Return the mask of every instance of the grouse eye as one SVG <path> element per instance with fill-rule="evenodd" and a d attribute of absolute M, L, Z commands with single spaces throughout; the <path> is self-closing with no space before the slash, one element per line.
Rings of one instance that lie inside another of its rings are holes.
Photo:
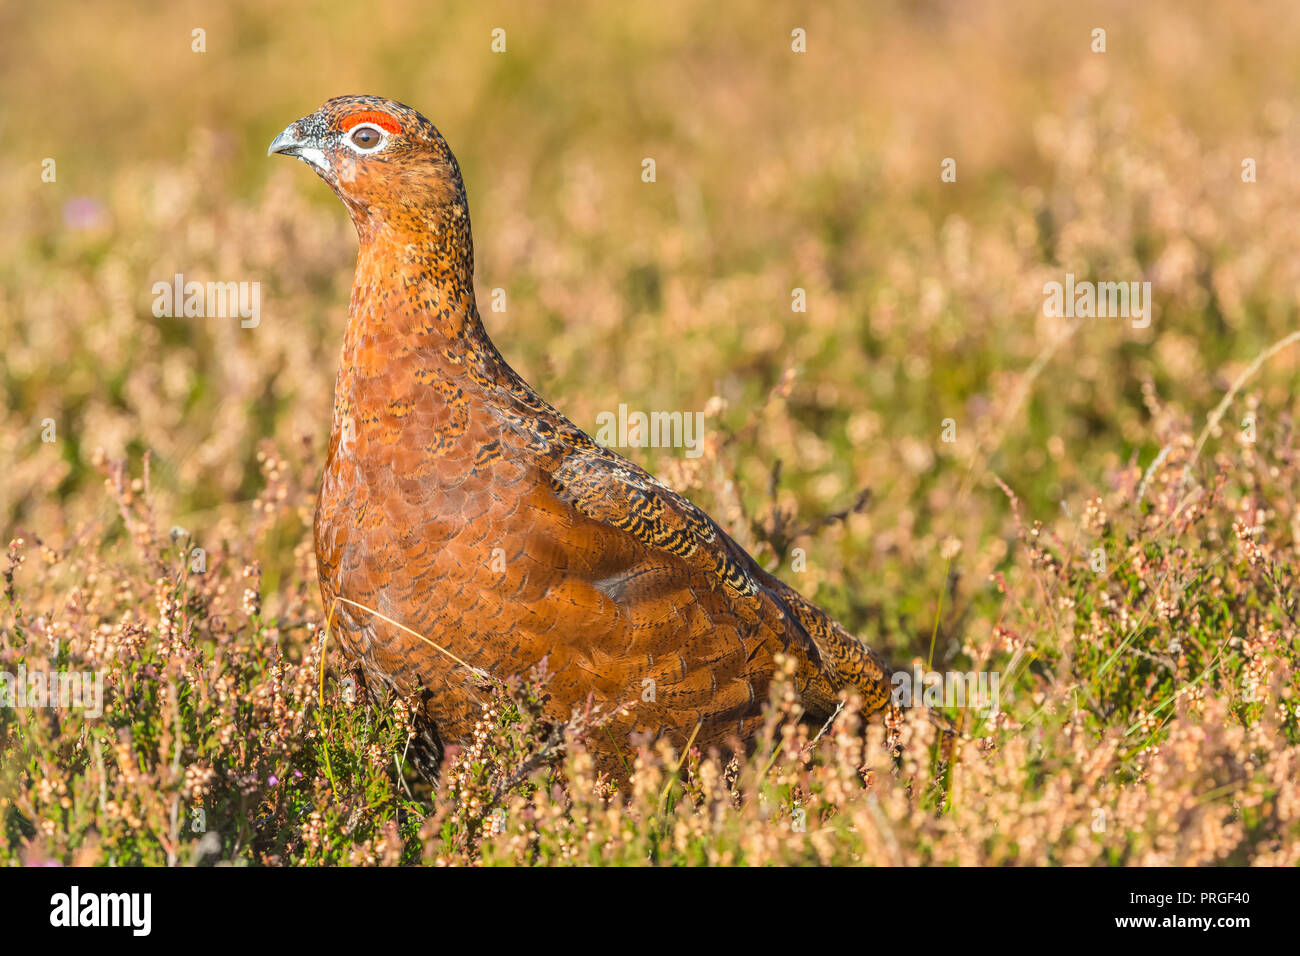
<path fill-rule="evenodd" d="M 363 150 L 371 150 L 378 146 L 382 138 L 380 131 L 373 126 L 363 125 L 354 129 L 350 136 L 351 141 L 354 145 Z"/>

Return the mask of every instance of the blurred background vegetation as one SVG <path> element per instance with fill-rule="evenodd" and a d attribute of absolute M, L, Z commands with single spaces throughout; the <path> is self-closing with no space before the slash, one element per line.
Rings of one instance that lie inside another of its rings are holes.
<path fill-rule="evenodd" d="M 0 6 L 0 342 L 1 518 L 8 529 L 66 542 L 88 518 L 112 512 L 93 462 L 98 448 L 139 476 L 148 451 L 159 523 L 225 539 L 239 539 L 266 479 L 258 451 L 285 456 L 296 492 L 259 551 L 271 593 L 307 536 L 356 244 L 338 201 L 303 167 L 263 156 L 273 134 L 335 94 L 373 91 L 415 105 L 439 126 L 462 162 L 470 198 L 485 323 L 509 360 L 544 395 L 589 432 L 603 409 L 719 410 L 709 427 L 738 437 L 697 466 L 679 464 L 680 449 L 627 452 L 710 508 L 746 544 L 853 627 L 899 654 L 924 650 L 946 573 L 940 543 L 962 541 L 952 614 L 983 600 L 1012 540 L 999 476 L 1047 522 L 1157 455 L 1159 414 L 1197 428 L 1245 363 L 1298 324 L 1300 181 L 1296 178 L 1299 8 L 1290 2 L 1228 3 L 847 2 L 811 5 L 664 1 L 650 5 L 485 3 L 49 3 Z M 1071 329 L 1042 315 L 1042 284 L 1068 273 L 1103 280 L 1151 280 L 1158 312 L 1149 329 L 1100 318 Z M 261 282 L 262 321 L 153 318 L 151 285 L 179 271 L 189 279 Z M 1297 355 L 1279 354 L 1252 382 L 1264 432 L 1276 433 L 1296 410 Z M 801 526 L 849 506 L 868 487 L 870 504 L 844 521 L 792 543 L 808 549 L 808 571 L 793 575 L 772 515 L 793 509 Z M 950 651 L 962 638 L 959 616 L 940 631 Z M 485 308 L 492 288 L 507 290 L 504 314 Z M 767 400 L 788 367 L 795 371 L 789 393 Z M 1240 181 L 1244 157 L 1258 161 L 1258 183 Z M 656 159 L 657 183 L 641 182 L 642 158 Z M 808 312 L 791 312 L 793 288 L 807 290 Z M 958 423 L 954 445 L 939 441 L 944 418 Z M 807 53 L 791 52 L 792 29 L 806 30 Z M 940 182 L 945 157 L 957 161 L 957 182 Z M 506 30 L 506 53 L 491 52 L 492 29 Z M 57 182 L 41 181 L 43 158 L 57 161 Z M 1091 51 L 1095 27 L 1106 29 L 1106 53 Z M 193 29 L 204 29 L 205 53 L 192 52 Z M 40 440 L 50 417 L 58 439 Z"/>

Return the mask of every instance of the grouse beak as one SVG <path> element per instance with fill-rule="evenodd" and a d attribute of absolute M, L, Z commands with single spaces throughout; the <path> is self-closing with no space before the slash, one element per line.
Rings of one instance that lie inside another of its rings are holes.
<path fill-rule="evenodd" d="M 268 148 L 267 157 L 279 153 L 295 156 L 299 155 L 300 149 L 304 144 L 298 137 L 297 130 L 298 122 L 291 124 L 275 137 Z"/>
<path fill-rule="evenodd" d="M 268 148 L 267 155 L 282 154 L 298 158 L 320 173 L 329 171 L 330 165 L 318 141 L 312 137 L 301 135 L 300 130 L 304 124 L 305 120 L 298 120 L 288 126 L 275 137 Z"/>

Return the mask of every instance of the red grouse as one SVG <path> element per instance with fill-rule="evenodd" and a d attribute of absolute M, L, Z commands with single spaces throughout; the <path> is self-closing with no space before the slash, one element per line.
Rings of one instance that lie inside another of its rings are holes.
<path fill-rule="evenodd" d="M 358 661 L 372 693 L 382 686 L 420 702 L 423 740 L 437 755 L 445 745 L 467 743 L 487 693 L 483 676 L 524 675 L 546 658 L 550 713 L 559 721 L 594 700 L 605 714 L 629 704 L 592 742 L 606 766 L 617 766 L 636 731 L 720 747 L 752 737 L 781 653 L 797 660 L 797 686 L 809 720 L 824 720 L 835 711 L 841 690 L 857 692 L 871 713 L 888 705 L 891 671 L 877 654 L 789 586 L 764 571 L 709 516 L 634 464 L 600 445 L 540 397 L 512 370 L 486 334 L 475 305 L 472 230 L 458 161 L 434 126 L 414 109 L 381 97 L 349 96 L 330 100 L 277 135 L 267 152 L 294 156 L 311 166 L 345 204 L 358 233 L 360 249 L 337 377 L 332 430 L 314 526 L 322 597 L 346 652 Z"/>

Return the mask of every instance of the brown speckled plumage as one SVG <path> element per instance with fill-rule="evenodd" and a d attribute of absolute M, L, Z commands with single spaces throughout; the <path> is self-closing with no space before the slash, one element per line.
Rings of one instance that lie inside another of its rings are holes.
<path fill-rule="evenodd" d="M 592 695 L 604 711 L 631 704 L 599 739 L 627 754 L 630 732 L 668 734 L 680 747 L 691 734 L 705 747 L 751 736 L 780 652 L 794 656 L 803 706 L 812 720 L 830 716 L 842 689 L 856 689 L 871 712 L 887 705 L 890 672 L 880 657 L 810 602 L 763 570 L 703 512 L 622 457 L 599 445 L 541 398 L 509 367 L 485 333 L 476 310 L 469 209 L 456 160 L 433 125 L 411 108 L 378 97 L 340 97 L 289 127 L 270 148 L 307 160 L 344 201 L 358 230 L 360 251 L 337 379 L 332 432 L 314 527 L 323 601 L 347 652 L 360 662 L 368 681 L 421 699 L 431 745 L 467 742 L 484 697 L 481 678 L 384 617 L 394 620 L 497 679 L 526 672 L 547 657 L 551 712 L 561 720 Z M 400 124 L 371 155 L 358 154 L 343 139 L 359 111 L 386 114 Z M 643 700 L 646 679 L 654 681 L 655 701 Z"/>

